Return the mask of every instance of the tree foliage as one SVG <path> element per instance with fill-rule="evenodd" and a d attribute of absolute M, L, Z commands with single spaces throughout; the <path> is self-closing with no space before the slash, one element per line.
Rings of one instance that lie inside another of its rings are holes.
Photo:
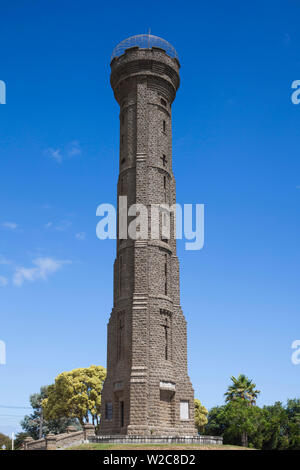
<path fill-rule="evenodd" d="M 93 425 L 99 425 L 100 420 L 101 393 L 106 374 L 106 370 L 101 366 L 92 365 L 88 368 L 80 368 L 67 372 L 63 372 L 56 377 L 54 384 L 49 387 L 48 392 L 48 397 L 43 400 L 42 405 L 46 419 L 77 418 L 81 425 L 89 422 L 91 417 Z"/>
<path fill-rule="evenodd" d="M 265 450 L 300 450 L 300 399 L 289 399 L 284 407 L 280 401 L 271 406 L 265 406 L 261 408 L 256 405 L 256 400 L 259 393 L 254 382 L 241 373 L 237 378 L 231 377 L 232 383 L 225 394 L 226 400 L 226 404 L 222 406 L 212 408 L 208 414 L 208 422 L 205 428 L 205 433 L 209 435 L 223 436 L 223 440 L 224 444 L 246 445 L 247 446 Z"/>
<path fill-rule="evenodd" d="M 232 401 L 237 399 L 241 399 L 246 401 L 250 403 L 251 405 L 255 405 L 257 397 L 260 391 L 256 389 L 256 385 L 248 378 L 244 374 L 240 374 L 236 379 L 234 376 L 231 377 L 232 383 L 228 388 L 227 392 L 224 394 L 226 397 L 226 401 Z"/>
<path fill-rule="evenodd" d="M 195 424 L 197 428 L 199 433 L 204 431 L 204 428 L 208 421 L 207 419 L 208 411 L 201 403 L 199 399 L 195 399 L 194 401 L 195 409 Z"/>
<path fill-rule="evenodd" d="M 28 433 L 26 432 L 20 432 L 16 434 L 14 444 L 15 449 L 17 450 L 21 449 L 24 442 L 27 437 L 30 437 Z"/>
<path fill-rule="evenodd" d="M 11 439 L 7 435 L 0 433 L 0 451 L 3 450 L 10 450 L 11 448 Z M 5 449 L 2 449 L 3 446 L 5 446 Z"/>
<path fill-rule="evenodd" d="M 45 419 L 43 412 L 42 406 L 42 402 L 48 397 L 49 390 L 49 386 L 42 386 L 39 393 L 32 394 L 30 397 L 30 403 L 33 409 L 33 411 L 30 415 L 26 415 L 21 422 L 22 428 L 28 436 L 32 437 L 33 439 L 37 439 L 43 437 L 49 433 L 59 434 L 65 432 L 69 425 L 76 425 L 76 420 L 63 417 L 58 418 L 60 419 Z"/>
<path fill-rule="evenodd" d="M 242 399 L 237 399 L 222 406 L 213 408 L 209 411 L 208 418 L 208 423 L 205 428 L 205 434 L 223 436 L 224 444 L 249 445 L 247 446 L 265 450 L 300 450 L 300 424 L 298 421 L 298 411 L 300 404 L 300 399 L 288 400 L 286 407 L 279 402 L 271 406 L 265 406 L 262 408 L 254 405 L 250 406 Z M 243 441 L 247 438 L 247 442 Z"/>

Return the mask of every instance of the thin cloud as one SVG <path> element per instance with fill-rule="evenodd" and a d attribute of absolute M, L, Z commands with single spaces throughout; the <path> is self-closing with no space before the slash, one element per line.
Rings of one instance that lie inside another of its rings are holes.
<path fill-rule="evenodd" d="M 4 225 L 2 226 L 11 230 L 16 230 L 18 228 L 18 224 L 17 224 L 13 222 L 5 222 L 1 225 Z"/>
<path fill-rule="evenodd" d="M 8 282 L 7 278 L 3 276 L 0 276 L 0 287 L 4 287 L 7 286 Z"/>
<path fill-rule="evenodd" d="M 85 240 L 86 236 L 86 233 L 84 232 L 80 232 L 76 234 L 75 237 L 79 240 Z"/>
<path fill-rule="evenodd" d="M 66 264 L 70 264 L 72 262 L 68 260 L 58 260 L 48 257 L 33 259 L 33 267 L 29 268 L 24 267 L 20 267 L 16 268 L 13 278 L 13 284 L 16 286 L 22 286 L 25 281 L 34 282 L 40 280 L 46 281 L 51 274 L 53 274 L 59 270 Z"/>
<path fill-rule="evenodd" d="M 68 158 L 72 158 L 76 156 L 82 155 L 82 151 L 80 145 L 78 141 L 74 140 L 65 145 L 63 148 L 54 148 L 50 147 L 45 150 L 45 155 L 53 159 L 58 163 L 60 164 L 64 160 Z"/>
<path fill-rule="evenodd" d="M 48 223 L 44 225 L 44 228 L 48 229 L 53 228 L 54 230 L 62 232 L 63 231 L 65 231 L 73 224 L 69 221 L 62 221 L 60 224 L 56 225 L 51 221 L 48 222 Z"/>
<path fill-rule="evenodd" d="M 64 231 L 68 229 L 72 224 L 71 222 L 67 221 L 63 221 L 63 222 L 55 227 L 55 230 L 60 231 Z"/>
<path fill-rule="evenodd" d="M 58 149 L 49 148 L 45 150 L 45 154 L 50 158 L 54 159 L 57 163 L 61 163 L 63 158 L 62 153 L 61 155 L 61 151 L 58 147 Z"/>
<path fill-rule="evenodd" d="M 72 141 L 67 145 L 66 152 L 69 157 L 78 156 L 76 155 L 81 155 L 82 152 L 78 141 Z"/>

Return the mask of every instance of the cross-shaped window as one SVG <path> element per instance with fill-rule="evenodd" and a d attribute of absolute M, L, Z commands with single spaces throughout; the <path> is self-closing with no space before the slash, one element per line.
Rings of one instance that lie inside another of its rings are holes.
<path fill-rule="evenodd" d="M 168 318 L 165 318 L 165 323 L 161 324 L 161 325 L 164 329 L 165 344 L 164 349 L 165 356 L 165 360 L 168 360 L 169 352 L 168 350 L 169 346 L 169 336 L 168 331 L 170 327 L 168 323 Z"/>
<path fill-rule="evenodd" d="M 165 155 L 161 156 L 163 157 L 160 157 L 162 161 L 164 168 L 166 166 L 167 160 Z"/>
<path fill-rule="evenodd" d="M 118 360 L 121 359 L 121 358 L 123 354 L 123 348 L 124 338 L 123 340 L 124 332 L 124 319 L 123 315 L 121 315 L 118 320 L 118 329 L 117 348 L 117 354 Z"/>

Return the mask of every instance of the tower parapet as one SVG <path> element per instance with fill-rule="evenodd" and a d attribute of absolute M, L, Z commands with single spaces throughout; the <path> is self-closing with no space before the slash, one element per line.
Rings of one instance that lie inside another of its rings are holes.
<path fill-rule="evenodd" d="M 111 65 L 111 85 L 114 91 L 115 97 L 120 105 L 123 99 L 127 97 L 127 86 L 129 82 L 143 78 L 148 80 L 149 87 L 165 96 L 169 103 L 172 104 L 180 83 L 179 71 L 180 65 L 178 59 L 169 57 L 164 50 L 155 46 L 150 49 L 142 49 L 137 46 L 133 46 L 125 51 L 122 56 L 113 58 Z"/>

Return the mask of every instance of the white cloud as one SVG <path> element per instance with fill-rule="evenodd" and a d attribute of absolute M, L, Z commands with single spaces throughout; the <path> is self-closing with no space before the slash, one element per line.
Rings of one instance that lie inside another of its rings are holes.
<path fill-rule="evenodd" d="M 81 155 L 82 151 L 80 145 L 78 141 L 74 140 L 65 145 L 63 149 L 59 148 L 56 149 L 51 147 L 46 149 L 45 152 L 46 156 L 47 156 L 55 160 L 59 163 L 62 163 L 63 159 L 70 158 Z"/>
<path fill-rule="evenodd" d="M 4 225 L 2 226 L 11 230 L 16 230 L 18 226 L 16 223 L 12 222 L 5 222 L 1 225 Z"/>
<path fill-rule="evenodd" d="M 63 158 L 62 153 L 61 155 L 61 151 L 58 147 L 58 149 L 49 148 L 45 150 L 45 153 L 48 157 L 53 158 L 56 162 L 61 163 Z"/>
<path fill-rule="evenodd" d="M 56 229 L 54 230 L 60 231 L 64 231 L 68 229 L 72 224 L 72 223 L 68 221 L 64 221 L 62 222 L 54 228 Z"/>
<path fill-rule="evenodd" d="M 78 233 L 74 236 L 79 240 L 85 240 L 86 236 L 86 233 L 84 232 L 79 232 L 81 233 Z"/>
<path fill-rule="evenodd" d="M 43 226 L 47 229 L 53 228 L 54 230 L 61 231 L 65 231 L 73 224 L 69 221 L 65 220 L 66 221 L 61 221 L 58 225 L 54 225 L 54 223 L 50 221 L 46 224 Z"/>
<path fill-rule="evenodd" d="M 69 143 L 66 148 L 66 152 L 69 157 L 72 157 L 77 155 L 81 155 L 82 152 L 78 141 L 73 141 Z"/>
<path fill-rule="evenodd" d="M 3 276 L 0 276 L 0 287 L 4 287 L 7 286 L 8 282 L 7 278 Z"/>
<path fill-rule="evenodd" d="M 64 264 L 72 263 L 71 261 L 65 260 L 56 260 L 52 258 L 44 257 L 46 258 L 38 258 L 32 261 L 34 266 L 30 268 L 20 267 L 16 268 L 13 278 L 13 284 L 17 286 L 21 286 L 25 281 L 33 282 L 39 280 L 47 280 L 49 275 L 52 274 L 61 269 Z"/>

